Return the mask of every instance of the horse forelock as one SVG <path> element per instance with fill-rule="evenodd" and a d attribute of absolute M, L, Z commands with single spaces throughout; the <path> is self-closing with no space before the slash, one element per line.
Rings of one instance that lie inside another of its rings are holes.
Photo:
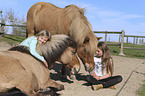
<path fill-rule="evenodd" d="M 86 44 L 85 48 L 87 49 L 85 50 L 89 53 L 88 54 L 93 56 L 96 51 L 97 47 L 98 41 L 96 38 L 96 36 L 93 36 L 93 34 L 89 36 L 90 40 L 88 44 Z M 95 37 L 95 38 L 94 39 L 94 37 Z"/>
<path fill-rule="evenodd" d="M 80 8 L 74 5 L 70 5 L 68 6 L 67 6 L 65 11 L 67 18 L 69 18 L 71 22 L 69 35 L 77 42 L 78 46 L 84 45 L 83 44 L 83 43 L 86 37 L 89 37 L 90 41 L 89 42 L 85 47 L 87 52 L 88 52 L 89 55 L 93 55 L 95 53 L 97 45 L 97 40 L 95 35 L 93 31 L 92 30 L 91 24 L 87 21 L 87 19 L 84 15 L 84 9 L 82 8 Z"/>
<path fill-rule="evenodd" d="M 43 57 L 44 55 L 44 57 L 48 63 L 48 64 L 51 63 L 49 64 L 53 63 L 60 58 L 60 57 L 63 53 L 69 46 L 68 44 L 70 39 L 71 39 L 71 38 L 65 35 L 52 35 L 51 41 L 49 41 L 45 44 L 38 47 L 37 49 L 38 53 L 42 55 Z"/>

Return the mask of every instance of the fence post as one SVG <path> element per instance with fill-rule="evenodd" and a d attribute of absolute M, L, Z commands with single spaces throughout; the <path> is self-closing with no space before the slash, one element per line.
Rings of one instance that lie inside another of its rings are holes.
<path fill-rule="evenodd" d="M 135 44 L 135 38 L 134 36 L 133 44 Z"/>
<path fill-rule="evenodd" d="M 128 37 L 127 35 L 126 43 L 128 44 Z"/>
<path fill-rule="evenodd" d="M 124 39 L 124 35 L 125 33 L 123 29 L 122 31 L 122 36 L 121 43 L 121 47 L 119 55 L 121 55 L 125 56 L 125 54 L 123 54 L 123 49 Z"/>
<path fill-rule="evenodd" d="M 3 31 L 5 31 L 4 28 L 5 24 L 5 20 L 3 19 L 1 19 L 1 31 L 3 32 L 3 36 L 5 32 Z"/>
<path fill-rule="evenodd" d="M 120 33 L 119 38 L 119 42 L 120 44 L 121 35 Z"/>
<path fill-rule="evenodd" d="M 144 40 L 143 38 L 142 41 L 142 45 L 144 41 Z"/>
<path fill-rule="evenodd" d="M 106 30 L 105 37 L 105 43 L 107 43 L 107 32 Z"/>
<path fill-rule="evenodd" d="M 138 36 L 136 39 L 136 44 L 138 44 Z"/>

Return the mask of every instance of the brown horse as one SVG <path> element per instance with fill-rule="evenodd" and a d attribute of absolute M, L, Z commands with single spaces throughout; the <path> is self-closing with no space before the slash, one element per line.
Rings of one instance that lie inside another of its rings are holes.
<path fill-rule="evenodd" d="M 29 10 L 27 14 L 27 36 L 31 36 L 37 34 L 37 32 L 38 32 L 45 29 L 46 30 L 50 31 L 53 34 L 65 34 L 73 38 L 76 42 L 78 46 L 77 47 L 78 56 L 79 56 L 85 66 L 85 68 L 87 71 L 91 71 L 94 67 L 93 58 L 93 56 L 96 50 L 98 40 L 97 42 L 97 40 L 95 35 L 92 30 L 90 23 L 88 22 L 86 17 L 84 15 L 84 9 L 78 8 L 77 6 L 73 5 L 66 6 L 65 8 L 59 8 L 49 3 L 41 2 L 37 2 L 39 3 L 34 4 Z"/>
<path fill-rule="evenodd" d="M 6 93 L 14 88 L 20 89 L 21 91 L 25 93 L 29 96 L 32 96 L 36 94 L 39 89 L 44 89 L 48 87 L 54 87 L 60 90 L 64 89 L 63 85 L 57 83 L 51 79 L 50 80 L 50 75 L 49 71 L 42 63 L 42 62 L 33 57 L 31 54 L 28 54 L 24 52 L 22 52 L 24 47 L 20 46 L 16 46 L 18 47 L 13 47 L 9 50 L 11 51 L 1 51 L 0 54 L 0 78 L 1 76 L 0 83 L 0 94 L 2 94 Z M 41 54 L 42 52 L 42 54 L 48 63 L 49 64 L 55 64 L 53 63 L 57 60 L 61 60 L 61 61 L 66 63 L 69 62 L 68 58 L 71 58 L 74 54 L 76 51 L 76 43 L 69 37 L 65 35 L 54 35 L 56 36 L 52 36 L 52 40 L 46 44 L 42 46 L 38 49 Z M 41 47 L 43 47 L 43 50 L 41 50 Z M 65 57 L 66 59 L 66 60 L 64 59 Z"/>

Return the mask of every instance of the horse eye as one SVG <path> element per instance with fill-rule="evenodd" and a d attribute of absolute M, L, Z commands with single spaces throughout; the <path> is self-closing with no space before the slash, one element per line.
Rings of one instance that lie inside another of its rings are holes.
<path fill-rule="evenodd" d="M 69 46 L 72 46 L 73 45 L 73 41 L 70 41 L 69 44 Z"/>

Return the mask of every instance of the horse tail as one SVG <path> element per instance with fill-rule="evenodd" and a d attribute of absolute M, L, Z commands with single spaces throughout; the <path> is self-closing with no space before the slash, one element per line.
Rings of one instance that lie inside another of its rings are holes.
<path fill-rule="evenodd" d="M 19 46 L 10 47 L 12 48 L 8 49 L 8 51 L 18 51 L 23 53 L 27 53 L 27 54 L 31 55 L 31 54 L 28 47 L 21 45 L 17 45 Z"/>
<path fill-rule="evenodd" d="M 42 6 L 41 4 L 36 4 L 32 6 L 29 10 L 27 14 L 27 27 L 26 36 L 27 38 L 29 33 L 29 36 L 32 36 L 36 34 L 37 32 L 36 25 L 35 27 L 36 17 L 37 13 L 41 10 Z"/>
<path fill-rule="evenodd" d="M 14 84 L 8 83 L 0 83 L 0 93 L 4 93 L 7 92 L 12 89 L 16 87 Z"/>
<path fill-rule="evenodd" d="M 20 90 L 16 88 L 14 88 L 12 89 L 8 92 L 2 95 L 0 95 L 1 96 L 29 96 L 27 95 Z"/>

